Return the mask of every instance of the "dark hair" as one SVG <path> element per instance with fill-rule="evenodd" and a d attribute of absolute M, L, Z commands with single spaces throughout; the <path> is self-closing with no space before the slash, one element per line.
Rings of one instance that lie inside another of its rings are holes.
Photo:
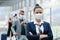
<path fill-rule="evenodd" d="M 40 4 L 36 4 L 34 8 L 34 12 L 36 8 L 39 8 L 44 9 L 40 6 L 38 5 Z"/>
<path fill-rule="evenodd" d="M 34 5 L 37 6 L 39 6 L 39 4 Z"/>
<path fill-rule="evenodd" d="M 24 13 L 24 11 L 23 10 L 19 11 Z"/>
<path fill-rule="evenodd" d="M 16 14 L 15 14 L 14 17 L 18 15 Z"/>
<path fill-rule="evenodd" d="M 11 18 L 8 19 L 11 20 Z"/>

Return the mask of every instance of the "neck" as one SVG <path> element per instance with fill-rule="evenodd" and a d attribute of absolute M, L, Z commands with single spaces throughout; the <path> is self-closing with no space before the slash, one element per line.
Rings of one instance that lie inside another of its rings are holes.
<path fill-rule="evenodd" d="M 38 24 L 42 21 L 40 19 L 36 19 L 36 21 Z"/>

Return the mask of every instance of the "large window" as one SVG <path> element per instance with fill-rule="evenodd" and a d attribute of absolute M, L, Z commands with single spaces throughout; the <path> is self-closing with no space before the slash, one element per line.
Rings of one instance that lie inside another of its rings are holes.
<path fill-rule="evenodd" d="M 11 11 L 10 7 L 0 7 L 0 27 L 6 27 L 7 25 L 7 23 L 10 11 Z M 5 24 L 6 24 L 6 25 L 5 26 Z"/>
<path fill-rule="evenodd" d="M 50 8 L 46 8 L 48 9 L 44 9 L 43 13 L 43 17 L 44 21 L 46 21 L 50 23 L 51 23 L 50 17 L 51 17 L 50 13 L 51 15 Z"/>
<path fill-rule="evenodd" d="M 60 26 L 60 7 L 55 7 L 57 8 L 52 8 L 52 24 L 55 26 Z"/>

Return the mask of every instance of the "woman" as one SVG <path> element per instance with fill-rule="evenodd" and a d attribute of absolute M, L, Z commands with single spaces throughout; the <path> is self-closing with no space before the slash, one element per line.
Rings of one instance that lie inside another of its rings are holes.
<path fill-rule="evenodd" d="M 53 40 L 53 36 L 50 25 L 48 22 L 43 21 L 43 11 L 42 7 L 40 7 L 37 3 L 36 6 L 34 9 L 34 17 L 35 17 L 33 22 L 27 23 L 26 35 L 28 39 L 29 40 Z"/>
<path fill-rule="evenodd" d="M 8 30 L 7 35 L 9 38 L 11 32 L 11 36 L 13 36 L 13 34 L 11 30 L 12 22 L 11 18 L 9 18 L 8 23 Z"/>

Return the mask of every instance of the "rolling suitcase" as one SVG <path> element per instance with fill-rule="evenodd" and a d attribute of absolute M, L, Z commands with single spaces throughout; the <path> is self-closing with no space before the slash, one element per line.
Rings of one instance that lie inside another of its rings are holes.
<path fill-rule="evenodd" d="M 5 34 L 1 34 L 1 40 L 7 40 L 7 35 Z"/>

